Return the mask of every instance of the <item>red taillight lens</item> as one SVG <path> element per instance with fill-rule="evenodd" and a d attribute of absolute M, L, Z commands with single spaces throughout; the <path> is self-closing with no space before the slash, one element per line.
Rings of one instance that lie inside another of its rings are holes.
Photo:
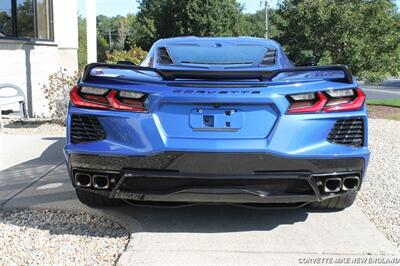
<path fill-rule="evenodd" d="M 118 96 L 118 92 L 114 90 L 107 94 L 107 99 L 113 108 L 117 109 L 118 110 L 124 110 L 138 112 L 145 112 L 146 110 L 144 106 L 142 101 L 138 99 L 123 98 Z"/>
<path fill-rule="evenodd" d="M 84 94 L 80 93 L 80 87 L 78 86 L 74 86 L 70 92 L 70 98 L 71 102 L 74 106 L 101 109 L 109 109 L 108 103 L 106 99 L 104 102 L 105 97 L 104 96 L 89 94 Z"/>
<path fill-rule="evenodd" d="M 70 96 L 71 102 L 74 106 L 98 109 L 119 110 L 124 111 L 143 112 L 147 111 L 144 105 L 145 94 L 137 92 L 121 92 L 121 91 L 96 88 L 82 87 L 76 86 L 70 91 Z"/>
<path fill-rule="evenodd" d="M 352 98 L 346 97 L 344 99 L 348 101 L 335 104 L 332 104 L 328 106 L 323 109 L 324 112 L 331 112 L 348 111 L 357 110 L 361 109 L 365 101 L 366 97 L 362 90 L 358 88 L 358 89 L 355 90 L 356 96 Z"/>
<path fill-rule="evenodd" d="M 289 114 L 300 113 L 314 113 L 319 111 L 324 107 L 327 102 L 327 97 L 321 92 L 317 92 L 314 99 L 312 100 L 302 100 L 298 101 L 294 100 L 297 98 L 293 97 L 292 96 L 293 101 L 288 111 Z M 301 95 L 296 95 L 299 96 Z"/>
<path fill-rule="evenodd" d="M 329 112 L 352 111 L 361 109 L 365 101 L 366 95 L 358 88 L 354 90 L 350 89 L 346 90 L 340 90 L 312 93 L 298 94 L 289 96 L 290 98 L 291 104 L 287 112 L 289 114 L 315 113 L 320 112 Z"/>

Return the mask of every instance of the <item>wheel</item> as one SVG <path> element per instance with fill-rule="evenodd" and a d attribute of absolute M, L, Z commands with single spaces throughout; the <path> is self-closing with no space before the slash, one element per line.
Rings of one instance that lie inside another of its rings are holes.
<path fill-rule="evenodd" d="M 322 209 L 344 209 L 350 207 L 354 202 L 356 198 L 357 193 L 355 192 L 351 192 L 353 193 L 347 193 L 343 195 L 337 197 L 331 198 L 318 202 L 314 202 L 310 204 L 310 207 Z"/>
<path fill-rule="evenodd" d="M 122 201 L 117 199 L 111 199 L 101 195 L 87 191 L 76 189 L 75 190 L 78 198 L 80 202 L 88 206 L 93 207 L 117 206 L 122 205 Z"/>

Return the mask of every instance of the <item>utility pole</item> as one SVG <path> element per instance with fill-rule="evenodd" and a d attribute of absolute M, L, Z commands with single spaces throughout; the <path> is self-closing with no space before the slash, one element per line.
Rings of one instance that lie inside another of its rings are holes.
<path fill-rule="evenodd" d="M 268 18 L 268 0 L 264 0 L 265 16 L 265 38 L 268 39 L 269 32 L 268 27 L 268 21 L 269 23 Z"/>
<path fill-rule="evenodd" d="M 112 46 L 112 38 L 111 29 L 112 28 L 108 29 L 109 44 L 109 47 L 111 50 Z"/>

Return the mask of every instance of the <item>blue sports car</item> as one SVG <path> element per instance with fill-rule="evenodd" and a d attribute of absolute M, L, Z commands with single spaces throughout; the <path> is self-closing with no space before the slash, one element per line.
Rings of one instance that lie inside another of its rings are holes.
<path fill-rule="evenodd" d="M 125 63 L 113 64 L 94 63 L 87 66 L 79 82 L 70 92 L 70 102 L 67 120 L 67 141 L 65 152 L 70 178 L 80 201 L 90 206 L 116 205 L 124 201 L 152 204 L 219 203 L 238 204 L 256 207 L 299 207 L 307 205 L 319 208 L 344 209 L 352 204 L 365 176 L 370 153 L 367 147 L 367 117 L 364 92 L 358 87 L 349 69 L 342 65 L 294 67 L 279 44 L 271 40 L 250 37 L 220 38 L 181 37 L 160 40 L 155 43 L 140 66 Z"/>

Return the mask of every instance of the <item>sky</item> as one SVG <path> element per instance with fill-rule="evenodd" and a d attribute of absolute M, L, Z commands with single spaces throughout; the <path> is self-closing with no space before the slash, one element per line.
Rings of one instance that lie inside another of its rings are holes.
<path fill-rule="evenodd" d="M 113 16 L 120 15 L 124 16 L 129 13 L 137 13 L 138 9 L 138 4 L 136 0 L 96 0 L 97 6 L 97 15 L 101 14 L 109 16 Z M 261 4 L 262 0 L 236 0 L 244 6 L 244 12 L 249 13 L 253 13 L 263 7 Z M 78 0 L 78 6 L 79 14 L 85 16 L 85 0 Z M 269 7 L 276 7 L 278 0 L 269 0 Z M 400 7 L 400 0 L 396 0 L 397 5 Z"/>
<path fill-rule="evenodd" d="M 101 14 L 109 16 L 113 16 L 120 15 L 124 16 L 129 13 L 136 13 L 138 10 L 138 4 L 136 0 L 97 0 L 97 15 Z M 238 2 L 244 5 L 244 12 L 249 13 L 253 13 L 258 10 L 262 8 L 261 4 L 262 0 L 238 0 Z M 78 6 L 79 14 L 85 16 L 85 0 L 78 0 Z M 269 4 L 272 8 L 276 6 L 277 0 L 269 0 Z"/>

